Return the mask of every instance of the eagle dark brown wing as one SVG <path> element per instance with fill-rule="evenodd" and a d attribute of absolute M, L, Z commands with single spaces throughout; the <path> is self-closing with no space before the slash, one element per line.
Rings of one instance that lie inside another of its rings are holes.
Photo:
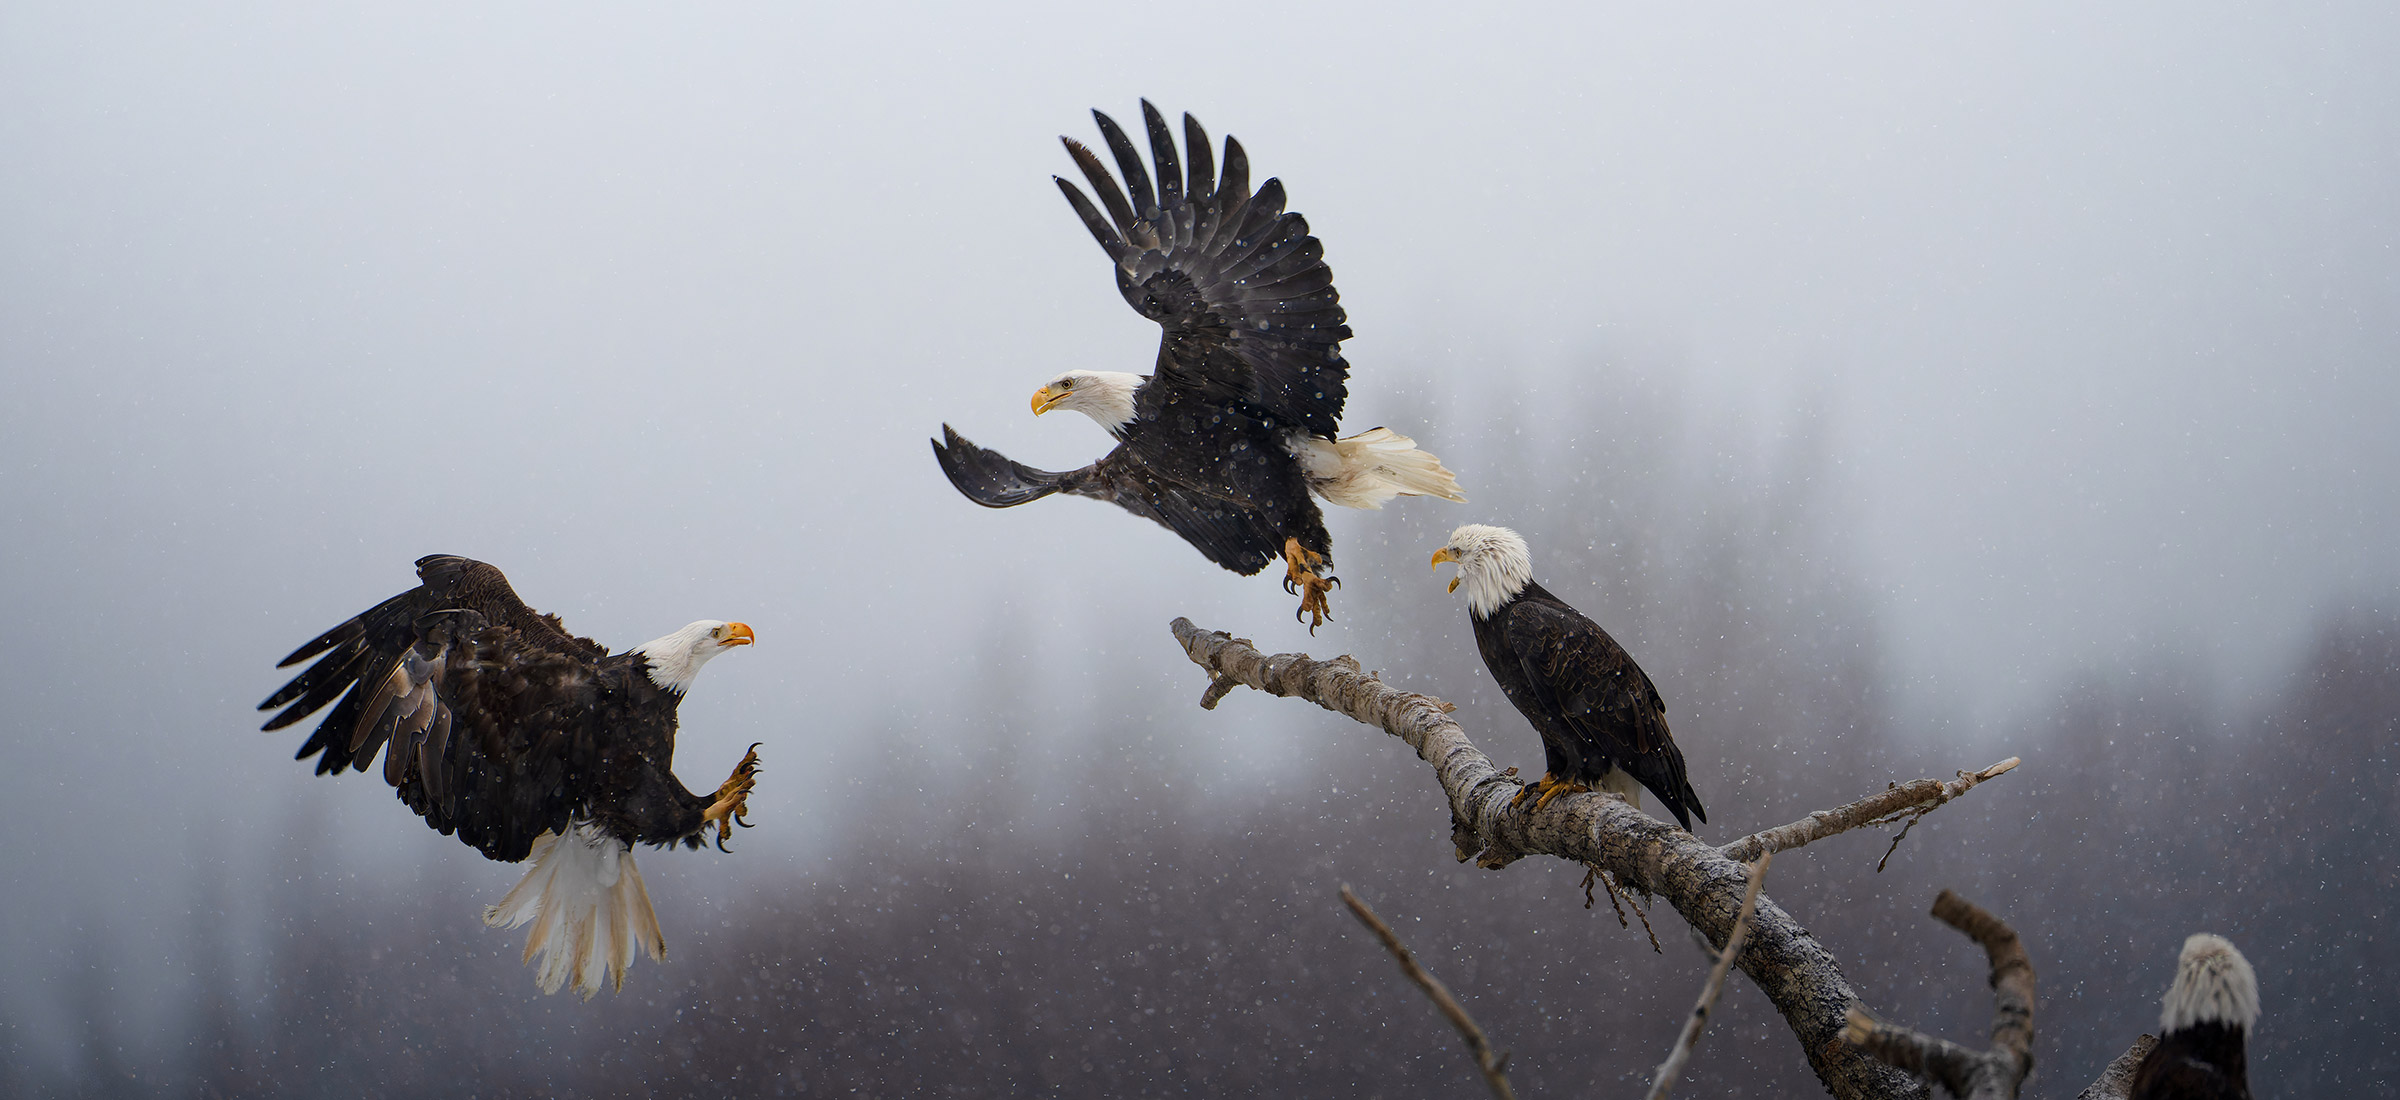
<path fill-rule="evenodd" d="M 1609 762 L 1641 782 L 1689 829 L 1687 811 L 1705 823 L 1705 811 L 1688 781 L 1684 760 L 1667 727 L 1664 702 L 1651 680 L 1626 651 L 1595 622 L 1534 584 L 1505 609 L 1506 621 L 1499 624 L 1538 700 L 1586 743 L 1580 747 L 1588 763 Z"/>
<path fill-rule="evenodd" d="M 522 603 L 497 568 L 465 558 L 433 555 L 416 563 L 421 585 L 384 601 L 295 650 L 278 667 L 317 661 L 264 701 L 260 710 L 284 708 L 262 727 L 279 730 L 333 704 L 295 758 L 318 756 L 318 774 L 366 769 L 385 748 L 383 776 L 429 824 L 504 862 L 522 859 L 541 831 L 563 832 L 571 815 L 584 810 L 584 780 L 599 754 L 595 715 L 606 706 L 626 710 L 608 736 L 672 744 L 673 700 L 644 708 L 629 696 L 629 663 Z"/>
<path fill-rule="evenodd" d="M 1138 453 L 1122 445 L 1092 465 L 1073 471 L 1047 471 L 1027 466 L 973 443 L 945 424 L 943 440 L 932 441 L 937 461 L 956 488 L 975 503 L 994 508 L 1012 507 L 1060 492 L 1105 501 L 1158 523 L 1183 538 L 1214 563 L 1242 575 L 1253 575 L 1275 558 L 1282 539 L 1261 511 L 1185 490 L 1154 476 Z"/>
<path fill-rule="evenodd" d="M 1180 161 L 1172 133 L 1160 113 L 1145 99 L 1142 108 L 1157 174 L 1157 187 L 1126 133 L 1106 113 L 1093 115 L 1131 192 L 1130 197 L 1090 149 L 1071 139 L 1061 139 L 1097 195 L 1099 206 L 1065 178 L 1055 178 L 1061 191 L 1115 265 L 1119 290 L 1135 310 L 1164 328 L 1156 380 L 1205 394 L 1219 403 L 1242 403 L 1282 423 L 1332 438 L 1346 397 L 1347 366 L 1337 347 L 1351 333 L 1320 244 L 1301 215 L 1285 211 L 1283 186 L 1273 178 L 1251 193 L 1246 155 L 1237 140 L 1226 138 L 1222 174 L 1216 170 L 1207 133 L 1188 113 L 1183 118 L 1188 166 Z M 1154 383 L 1144 401 L 1166 399 Z"/>

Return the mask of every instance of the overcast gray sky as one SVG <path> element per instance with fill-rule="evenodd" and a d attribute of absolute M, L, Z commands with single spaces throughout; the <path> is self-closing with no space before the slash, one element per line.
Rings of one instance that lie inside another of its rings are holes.
<path fill-rule="evenodd" d="M 409 584 L 415 556 L 456 551 L 499 563 L 532 603 L 621 648 L 703 616 L 751 621 L 763 644 L 712 666 L 685 711 L 684 777 L 708 783 L 753 739 L 791 760 L 754 804 L 789 821 L 881 732 L 973 720 L 911 677 L 972 675 L 995 638 L 1012 641 L 1028 676 L 1156 678 L 1181 707 L 1194 687 L 1160 626 L 1178 612 L 1301 648 L 1279 585 L 1231 577 L 1148 525 L 1079 501 L 986 514 L 940 480 L 924 442 L 944 420 L 1031 463 L 1063 468 L 1104 449 L 1088 421 L 1027 415 L 1025 395 L 1060 368 L 1146 369 L 1156 343 L 1049 182 L 1094 105 L 1131 119 L 1140 95 L 1240 138 L 1324 240 L 1355 330 L 1350 427 L 1394 421 L 1437 452 L 1472 455 L 1586 386 L 1604 359 L 1660 376 L 1698 425 L 1692 445 L 1736 452 L 1810 417 L 1890 644 L 1891 675 L 1925 713 L 2000 722 L 2076 670 L 2163 648 L 2193 654 L 2232 695 L 2264 689 L 2319 611 L 2394 591 L 2400 407 L 2400 19 L 2384 6 L 2014 5 L 1997 8 L 1224 5 L 1170 19 L 1114 5 L 649 7 L 210 5 L 205 9 L 21 2 L 0 8 L 0 649 L 13 691 L 0 731 L 10 973 L 46 967 L 64 928 L 98 920 L 151 929 L 200 849 L 266 844 L 316 805 L 341 856 L 371 868 L 433 844 L 368 780 L 327 791 L 247 709 L 278 683 L 271 661 L 315 632 Z M 1430 548 L 1455 522 L 1512 518 L 1417 502 L 1335 526 Z M 1338 600 L 1438 597 L 1353 575 Z M 830 842 L 797 827 L 756 843 L 791 853 Z M 1228 731 L 1229 762 L 1273 753 L 1269 740 Z M 1460 467 L 1467 488 L 1546 471 Z M 1540 424 L 1605 449 L 1610 424 Z M 1338 622 L 1316 648 L 1374 650 Z"/>

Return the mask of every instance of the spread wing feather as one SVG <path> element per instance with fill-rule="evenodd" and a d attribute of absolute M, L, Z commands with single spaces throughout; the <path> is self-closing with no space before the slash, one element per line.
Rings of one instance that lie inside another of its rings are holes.
<path fill-rule="evenodd" d="M 1205 130 L 1188 113 L 1183 120 L 1188 167 L 1178 155 L 1172 129 L 1146 99 L 1141 106 L 1152 155 L 1147 166 L 1127 133 L 1112 118 L 1096 110 L 1093 115 L 1125 184 L 1121 187 L 1095 152 L 1070 138 L 1061 140 L 1097 198 L 1097 204 L 1063 176 L 1055 182 L 1115 266 L 1120 292 L 1136 311 L 1163 326 L 1158 381 L 1249 406 L 1271 418 L 1328 437 L 1334 435 L 1346 396 L 1347 367 L 1338 345 L 1351 334 L 1319 243 L 1300 214 L 1286 212 L 1283 186 L 1272 178 L 1250 193 L 1246 155 L 1237 141 L 1226 139 L 1221 175 L 1210 178 L 1216 166 Z M 1145 402 L 1167 399 L 1165 394 L 1145 392 Z"/>
<path fill-rule="evenodd" d="M 601 692 L 605 649 L 523 604 L 497 568 L 465 558 L 432 555 L 416 563 L 421 583 L 326 632 L 283 660 L 281 667 L 317 660 L 259 706 L 261 710 L 284 708 L 262 727 L 279 730 L 333 705 L 295 757 L 318 756 L 318 774 L 366 769 L 383 752 L 383 775 L 407 803 L 444 834 L 454 832 L 495 860 L 522 860 L 539 832 L 563 830 L 577 806 L 576 775 L 594 750 L 589 718 Z"/>
<path fill-rule="evenodd" d="M 992 508 L 1014 507 L 1058 492 L 1106 501 L 1158 523 L 1182 537 L 1214 563 L 1242 575 L 1254 574 L 1275 558 L 1282 541 L 1261 512 L 1186 491 L 1154 476 L 1138 453 L 1123 445 L 1090 466 L 1075 471 L 1047 471 L 1027 466 L 973 443 L 945 424 L 944 439 L 932 441 L 937 462 L 957 489 L 975 503 Z"/>

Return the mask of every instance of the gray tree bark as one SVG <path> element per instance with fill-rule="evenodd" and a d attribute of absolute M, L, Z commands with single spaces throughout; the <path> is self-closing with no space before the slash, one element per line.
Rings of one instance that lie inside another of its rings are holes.
<path fill-rule="evenodd" d="M 1610 795 L 1587 793 L 1558 799 L 1538 812 L 1512 802 L 1523 783 L 1498 769 L 1449 715 L 1453 707 L 1436 698 L 1387 686 L 1347 655 L 1322 662 L 1301 654 L 1262 655 L 1250 642 L 1177 618 L 1170 628 L 1189 658 L 1211 677 L 1200 704 L 1212 709 L 1237 685 L 1307 701 L 1392 734 L 1432 766 L 1449 803 L 1458 857 L 1495 870 L 1529 855 L 1548 855 L 1599 868 L 1623 884 L 1662 898 L 1720 951 L 1743 908 L 1749 875 L 1742 860 L 1788 849 L 1856 827 L 1921 814 L 2016 766 L 2014 758 L 1952 781 L 1920 780 L 1717 848 Z M 1928 1084 L 1842 1040 L 1848 1012 L 1864 1005 L 1833 957 L 1798 921 L 1763 894 L 1757 895 L 1737 964 L 1783 1016 L 1824 1088 L 1840 1100 L 1890 1100 L 1927 1097 Z"/>

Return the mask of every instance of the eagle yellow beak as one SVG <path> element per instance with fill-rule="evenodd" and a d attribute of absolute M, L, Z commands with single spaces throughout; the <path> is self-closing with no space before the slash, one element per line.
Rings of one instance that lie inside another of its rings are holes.
<path fill-rule="evenodd" d="M 1045 385 L 1034 393 L 1031 400 L 1031 408 L 1034 415 L 1041 415 L 1066 398 L 1068 392 L 1055 390 L 1051 386 Z"/>
<path fill-rule="evenodd" d="M 755 644 L 755 636 L 751 627 L 744 623 L 732 622 L 725 625 L 723 636 L 718 643 L 720 647 L 728 647 Z"/>
<path fill-rule="evenodd" d="M 1443 563 L 1459 563 L 1461 559 L 1446 547 L 1434 553 L 1429 566 L 1436 569 Z M 1461 582 L 1462 576 L 1453 576 L 1449 583 L 1447 590 L 1453 594 Z"/>

